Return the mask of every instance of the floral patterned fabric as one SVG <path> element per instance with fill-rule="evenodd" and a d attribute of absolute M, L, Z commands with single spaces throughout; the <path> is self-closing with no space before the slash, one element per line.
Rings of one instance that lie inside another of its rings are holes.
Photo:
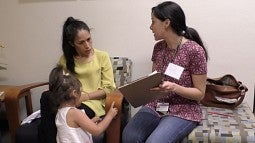
<path fill-rule="evenodd" d="M 176 51 L 173 49 L 168 48 L 166 41 L 161 41 L 156 44 L 153 51 L 152 60 L 156 65 L 156 70 L 160 72 L 164 73 L 171 60 L 175 64 L 185 68 L 179 80 L 173 78 L 168 76 L 164 79 L 176 83 L 185 87 L 193 87 L 191 75 L 193 74 L 197 75 L 202 74 L 207 74 L 207 65 L 206 61 L 205 52 L 202 47 L 195 42 L 189 40 L 180 46 L 179 50 Z M 197 121 L 197 122 L 201 121 L 202 116 L 202 112 L 198 102 L 197 101 L 184 98 L 174 93 L 170 93 L 168 96 L 162 99 L 154 101 L 146 105 L 155 110 L 158 102 L 162 102 L 169 103 L 169 110 L 168 114 L 174 116 L 193 121 Z"/>

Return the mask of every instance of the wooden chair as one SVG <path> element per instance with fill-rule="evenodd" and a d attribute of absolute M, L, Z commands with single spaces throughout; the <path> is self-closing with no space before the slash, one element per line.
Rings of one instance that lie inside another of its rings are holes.
<path fill-rule="evenodd" d="M 6 90 L 5 94 L 5 98 L 4 100 L 6 108 L 7 116 L 12 143 L 15 143 L 15 136 L 17 128 L 21 125 L 20 113 L 20 107 L 19 102 L 21 98 L 25 98 L 27 116 L 33 113 L 32 103 L 31 96 L 31 90 L 47 85 L 48 85 L 48 82 L 38 82 L 19 86 L 13 86 Z M 118 114 L 114 120 L 112 121 L 110 125 L 106 131 L 106 143 L 117 143 L 121 142 L 121 133 L 124 125 L 126 124 L 121 122 L 127 122 L 130 115 L 129 105 L 124 106 L 125 101 L 121 93 L 117 90 L 116 90 L 106 96 L 106 112 L 108 111 L 112 101 L 115 101 L 115 105 L 118 109 Z M 113 66 L 114 74 L 114 79 L 117 87 L 123 85 L 131 80 L 131 69 L 132 63 L 130 59 L 123 57 L 111 57 L 111 61 Z M 128 111 L 123 112 L 123 109 L 127 110 L 128 107 Z M 41 96 L 39 95 L 33 95 L 36 96 Z"/>

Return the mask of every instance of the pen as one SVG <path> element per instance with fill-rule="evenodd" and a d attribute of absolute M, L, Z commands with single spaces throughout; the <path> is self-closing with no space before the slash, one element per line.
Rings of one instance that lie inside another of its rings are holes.
<path fill-rule="evenodd" d="M 232 115 L 226 114 L 215 112 L 207 112 L 210 114 L 223 115 L 221 116 L 233 117 Z"/>

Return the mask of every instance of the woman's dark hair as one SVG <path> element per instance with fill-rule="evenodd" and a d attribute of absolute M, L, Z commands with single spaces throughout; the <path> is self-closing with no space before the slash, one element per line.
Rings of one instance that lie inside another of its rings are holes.
<path fill-rule="evenodd" d="M 51 72 L 49 78 L 49 91 L 51 95 L 51 98 L 53 106 L 53 113 L 56 113 L 58 108 L 59 107 L 61 103 L 74 99 L 74 97 L 70 96 L 71 92 L 76 91 L 79 93 L 81 93 L 81 87 L 82 85 L 80 81 L 72 74 L 70 74 L 64 71 L 63 67 L 59 65 L 57 65 Z"/>
<path fill-rule="evenodd" d="M 74 56 L 78 56 L 76 55 L 78 54 L 74 46 L 74 41 L 76 34 L 77 36 L 78 31 L 83 29 L 84 30 L 88 30 L 86 31 L 90 32 L 90 29 L 86 23 L 77 19 L 75 19 L 72 17 L 68 17 L 63 26 L 62 41 L 62 48 L 64 55 L 64 56 L 66 60 L 66 66 L 68 70 L 72 73 L 76 73 L 75 70 Z"/>
<path fill-rule="evenodd" d="M 182 9 L 177 3 L 171 1 L 168 1 L 161 3 L 155 7 L 152 8 L 152 14 L 157 18 L 162 21 L 164 21 L 168 18 L 171 22 L 171 26 L 175 33 L 180 36 L 184 36 L 186 38 L 194 41 L 198 43 L 204 50 L 206 55 L 206 59 L 208 59 L 208 54 L 206 49 L 198 33 L 194 28 L 188 27 L 187 28 L 185 15 Z"/>

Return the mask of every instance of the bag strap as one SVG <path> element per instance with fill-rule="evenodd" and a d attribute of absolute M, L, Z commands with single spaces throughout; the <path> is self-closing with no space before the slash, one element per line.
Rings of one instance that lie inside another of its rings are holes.
<path fill-rule="evenodd" d="M 245 92 L 249 91 L 248 90 L 248 88 L 243 84 L 241 83 L 243 82 L 238 81 L 239 84 L 238 89 L 241 93 L 241 95 L 245 95 Z"/>
<path fill-rule="evenodd" d="M 218 85 L 225 85 L 238 87 L 239 85 L 239 81 L 237 81 L 235 77 L 233 75 L 229 74 L 226 74 L 221 77 L 217 78 L 207 78 L 207 81 Z M 229 84 L 229 82 L 227 83 L 225 82 L 229 81 L 230 80 L 232 84 Z"/>
<path fill-rule="evenodd" d="M 223 77 L 215 78 L 208 78 L 207 76 L 207 84 L 210 84 L 208 85 L 213 84 L 223 86 L 233 86 L 237 88 L 241 93 L 241 95 L 245 95 L 245 92 L 249 91 L 248 90 L 248 89 L 244 84 L 243 85 L 241 81 L 237 81 L 235 77 L 234 76 L 230 74 L 226 74 L 226 75 L 221 76 Z M 231 83 L 233 84 L 227 84 L 226 82 L 227 80 L 231 80 Z M 216 87 L 219 88 L 221 87 Z"/>

